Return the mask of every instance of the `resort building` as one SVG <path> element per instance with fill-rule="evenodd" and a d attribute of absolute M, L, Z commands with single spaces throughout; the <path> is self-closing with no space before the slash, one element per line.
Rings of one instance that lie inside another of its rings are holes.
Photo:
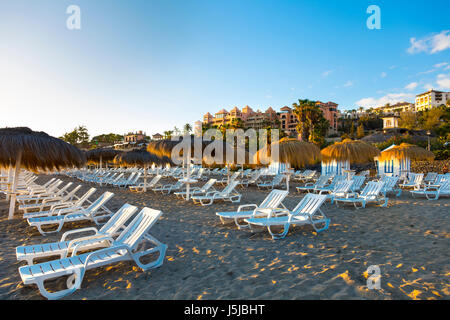
<path fill-rule="evenodd" d="M 274 128 L 278 128 L 284 131 L 286 135 L 293 137 L 297 137 L 298 135 L 296 128 L 298 121 L 293 109 L 287 106 L 281 108 L 278 113 L 270 107 L 264 112 L 259 110 L 255 111 L 247 105 L 241 111 L 239 108 L 235 107 L 230 111 L 223 109 L 213 115 L 209 112 L 203 116 L 203 125 L 218 127 L 227 125 L 232 127 L 238 125 L 245 129 L 252 128 L 256 130 L 268 127 Z M 337 133 L 338 127 L 338 119 L 340 115 L 339 111 L 337 110 L 338 104 L 331 102 L 324 103 L 319 101 L 315 104 L 322 110 L 324 117 L 331 123 L 327 134 L 332 134 Z"/>
<path fill-rule="evenodd" d="M 338 131 L 338 118 L 340 115 L 337 109 L 338 105 L 338 104 L 331 102 L 324 103 L 319 101 L 315 103 L 318 105 L 322 111 L 324 116 L 324 118 L 328 120 L 330 125 L 329 127 L 328 134 L 336 134 Z"/>
<path fill-rule="evenodd" d="M 407 102 L 400 102 L 393 105 L 388 104 L 382 107 L 375 108 L 373 111 L 376 113 L 383 114 L 397 114 L 401 112 L 410 111 L 414 112 L 415 110 L 415 105 L 411 103 Z"/>
<path fill-rule="evenodd" d="M 273 109 L 269 107 L 264 113 L 259 110 L 255 112 L 248 105 L 241 110 L 235 106 L 229 113 L 226 109 L 222 109 L 213 116 L 209 112 L 203 116 L 203 124 L 205 125 L 217 127 L 226 126 L 241 126 L 245 129 L 251 128 L 256 129 L 261 129 L 268 126 L 272 126 L 273 127 L 278 119 L 277 114 Z"/>
<path fill-rule="evenodd" d="M 127 143 L 133 143 L 145 142 L 145 133 L 142 132 L 144 131 L 139 131 L 135 133 L 129 133 L 124 135 L 124 142 Z"/>
<path fill-rule="evenodd" d="M 383 122 L 383 129 L 387 129 L 398 128 L 398 121 L 399 117 L 395 115 L 390 116 L 384 117 L 382 118 Z"/>
<path fill-rule="evenodd" d="M 280 129 L 284 131 L 284 133 L 288 136 L 295 136 L 295 138 L 298 134 L 296 127 L 298 123 L 298 120 L 291 107 L 286 106 L 281 108 L 279 113 L 278 114 L 279 119 L 280 123 Z"/>
<path fill-rule="evenodd" d="M 416 96 L 415 105 L 415 110 L 418 111 L 422 111 L 433 108 L 433 107 L 437 107 L 443 104 L 445 105 L 448 99 L 449 101 L 450 99 L 450 92 L 445 92 L 433 90 L 431 90 L 424 93 L 420 94 Z"/>
<path fill-rule="evenodd" d="M 156 141 L 160 140 L 163 140 L 164 138 L 164 136 L 158 133 L 157 133 L 153 135 L 152 138 L 154 140 L 158 140 Z"/>

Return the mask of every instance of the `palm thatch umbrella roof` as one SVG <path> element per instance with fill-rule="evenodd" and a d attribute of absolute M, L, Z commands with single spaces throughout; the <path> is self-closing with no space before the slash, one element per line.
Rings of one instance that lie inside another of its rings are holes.
<path fill-rule="evenodd" d="M 312 164 L 317 163 L 320 159 L 320 149 L 312 143 L 302 141 L 292 138 L 284 138 L 280 140 L 269 145 L 269 144 L 259 150 L 254 156 L 254 160 L 258 163 L 274 163 L 272 162 L 288 163 L 292 166 L 298 168 L 303 167 L 308 164 Z M 278 147 L 279 152 L 278 159 L 275 154 L 272 155 L 272 150 L 274 147 Z"/>
<path fill-rule="evenodd" d="M 159 165 L 172 164 L 169 158 L 165 157 L 161 158 L 149 152 L 144 149 L 138 149 L 140 150 L 135 150 L 124 153 L 117 155 L 114 159 L 114 163 L 123 166 L 141 166 L 145 167 L 154 164 Z"/>
<path fill-rule="evenodd" d="M 84 165 L 86 161 L 85 154 L 77 148 L 59 139 L 50 136 L 43 132 L 35 132 L 28 128 L 24 127 L 19 127 L 15 128 L 4 128 L 0 129 L 0 167 L 14 167 L 14 177 L 11 190 L 11 198 L 9 212 L 9 219 L 13 218 L 16 200 L 16 189 L 20 169 L 23 168 L 34 171 L 60 169 L 66 167 L 80 167 Z"/>
<path fill-rule="evenodd" d="M 115 156 L 119 155 L 123 153 L 123 151 L 114 149 L 112 148 L 96 148 L 98 149 L 93 149 L 86 152 L 86 156 L 88 161 L 91 163 L 100 163 L 101 159 L 103 161 L 113 161 L 115 157 Z"/>
<path fill-rule="evenodd" d="M 214 142 L 214 149 L 209 153 L 205 146 L 203 157 L 202 161 L 208 165 L 216 164 L 237 165 L 246 165 L 251 164 L 252 157 L 247 150 L 232 146 L 231 144 L 225 141 L 217 141 L 213 142 L 208 142 L 208 146 L 213 147 Z M 220 163 L 215 163 L 216 151 L 222 150 L 222 156 L 217 159 Z"/>
<path fill-rule="evenodd" d="M 176 146 L 181 148 L 183 140 L 181 139 L 178 141 L 169 140 L 165 139 L 167 140 L 152 141 L 148 143 L 147 147 L 147 151 L 154 154 L 159 157 L 165 156 L 172 159 L 172 152 Z M 191 157 L 195 157 L 194 150 L 195 143 L 200 143 L 202 150 L 211 142 L 205 141 L 200 138 L 191 137 L 191 142 L 190 146 L 191 148 Z M 184 155 L 183 154 L 183 149 L 180 149 L 180 153 L 176 155 L 181 159 Z"/>
<path fill-rule="evenodd" d="M 44 132 L 37 132 L 25 127 L 17 127 L 15 128 L 4 128 L 0 129 L 0 166 L 5 167 L 15 167 L 17 159 L 20 157 L 20 167 L 33 171 L 59 169 L 67 167 L 82 167 L 86 161 L 86 157 L 84 153 L 76 147 L 67 143 L 60 139 L 50 136 Z"/>
<path fill-rule="evenodd" d="M 333 160 L 340 161 L 348 161 L 351 163 L 366 163 L 372 161 L 374 157 L 378 156 L 381 153 L 378 149 L 370 144 L 360 140 L 346 139 L 340 142 L 337 142 L 325 148 L 321 151 L 322 159 L 325 162 Z"/>
<path fill-rule="evenodd" d="M 381 161 L 393 159 L 407 159 L 419 161 L 429 161 L 434 159 L 434 155 L 432 152 L 420 147 L 416 145 L 405 143 L 401 143 L 400 145 L 391 147 L 388 149 L 382 152 L 378 160 Z"/>

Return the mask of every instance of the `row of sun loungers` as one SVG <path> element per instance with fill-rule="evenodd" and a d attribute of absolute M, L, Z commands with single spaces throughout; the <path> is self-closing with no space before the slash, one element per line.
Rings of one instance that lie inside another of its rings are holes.
<path fill-rule="evenodd" d="M 144 208 L 136 214 L 138 208 L 129 204 L 125 204 L 115 213 L 111 212 L 105 205 L 115 195 L 110 192 L 106 192 L 93 202 L 89 201 L 90 196 L 97 190 L 92 188 L 79 198 L 75 195 L 80 186 L 68 191 L 72 183 L 59 189 L 55 186 L 61 185 L 57 179 L 52 179 L 37 189 L 32 183 L 24 190 L 28 190 L 29 194 L 24 193 L 21 199 L 23 203 L 31 202 L 35 207 L 23 205 L 24 217 L 30 226 L 37 228 L 42 235 L 61 231 L 63 225 L 84 221 L 92 221 L 97 225 L 104 224 L 100 229 L 93 227 L 71 230 L 64 233 L 58 242 L 16 247 L 16 256 L 18 261 L 24 261 L 28 264 L 19 268 L 20 277 L 25 285 L 36 284 L 41 294 L 48 299 L 59 299 L 72 293 L 80 288 L 84 275 L 87 270 L 127 260 L 132 261 L 143 270 L 159 267 L 163 262 L 167 246 L 156 239 L 149 232 L 151 228 L 163 213 L 160 211 L 148 208 Z M 51 292 L 46 289 L 45 282 L 49 280 L 69 276 L 67 280 L 67 289 Z M 143 258 L 150 256 L 154 258 L 149 262 L 144 262 Z M 49 260 L 44 262 L 36 263 L 36 260 Z M 26 212 L 26 210 L 38 210 L 33 212 Z M 53 202 L 47 202 L 51 199 L 58 200 Z M 51 230 L 43 229 L 51 226 Z M 159 256 L 153 257 L 155 253 Z"/>

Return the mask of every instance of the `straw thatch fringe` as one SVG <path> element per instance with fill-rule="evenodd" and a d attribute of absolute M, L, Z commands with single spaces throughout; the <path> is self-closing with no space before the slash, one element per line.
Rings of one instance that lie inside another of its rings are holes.
<path fill-rule="evenodd" d="M 360 140 L 345 139 L 341 142 L 337 142 L 332 145 L 325 148 L 321 151 L 322 157 L 322 161 L 326 162 L 331 160 L 344 161 L 348 161 L 351 163 L 366 163 L 372 161 L 374 157 L 378 156 L 381 153 L 378 149 L 370 144 Z"/>
<path fill-rule="evenodd" d="M 276 142 L 275 142 L 260 149 L 254 156 L 255 161 L 258 163 L 273 163 L 271 162 L 289 163 L 292 167 L 299 168 L 303 167 L 309 164 L 317 163 L 321 159 L 320 150 L 317 146 L 311 143 L 297 140 L 292 138 L 284 138 Z M 273 157 L 271 150 L 278 144 L 279 152 L 279 158 L 275 160 L 275 154 Z"/>
<path fill-rule="evenodd" d="M 15 166 L 17 157 L 22 153 L 21 163 L 21 167 L 31 171 L 48 170 L 57 170 L 67 167 L 82 167 L 86 162 L 86 156 L 81 150 L 57 138 L 52 137 L 43 132 L 37 132 L 25 127 L 18 127 L 16 128 L 4 128 L 0 129 L 0 166 L 3 167 Z"/>
<path fill-rule="evenodd" d="M 144 167 L 152 165 L 152 164 L 159 165 L 173 164 L 168 157 L 159 157 L 146 151 L 142 149 L 140 150 L 135 150 L 124 153 L 117 155 L 114 159 L 114 163 L 121 166 L 140 166 Z"/>
<path fill-rule="evenodd" d="M 393 147 L 385 151 L 381 152 L 381 155 L 378 160 L 381 161 L 393 159 L 403 159 L 407 158 L 411 160 L 420 161 L 430 161 L 434 159 L 434 155 L 432 152 L 418 146 L 406 143 L 401 144 Z"/>

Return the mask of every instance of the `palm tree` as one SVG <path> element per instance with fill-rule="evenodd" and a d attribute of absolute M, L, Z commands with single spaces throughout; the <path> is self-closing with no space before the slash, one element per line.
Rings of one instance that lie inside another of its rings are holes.
<path fill-rule="evenodd" d="M 173 133 L 174 132 L 170 130 L 168 131 L 164 131 L 164 135 L 165 139 L 171 139 Z"/>
<path fill-rule="evenodd" d="M 192 130 L 192 126 L 188 123 L 186 123 L 183 128 L 184 130 L 185 135 L 186 133 L 189 134 Z"/>

